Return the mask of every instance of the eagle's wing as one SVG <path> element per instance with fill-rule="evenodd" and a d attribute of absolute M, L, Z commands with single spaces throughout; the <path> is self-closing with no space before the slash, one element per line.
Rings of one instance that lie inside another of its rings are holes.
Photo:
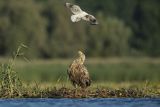
<path fill-rule="evenodd" d="M 79 6 L 77 5 L 72 4 L 70 3 L 66 3 L 66 7 L 70 9 L 72 13 L 76 15 L 77 14 L 81 14 L 79 13 L 83 12 Z"/>
<path fill-rule="evenodd" d="M 89 86 L 91 85 L 91 81 L 88 71 L 84 65 L 81 65 L 81 69 L 78 71 L 81 73 L 80 78 L 80 80 L 83 88 L 84 85 L 84 87 Z"/>

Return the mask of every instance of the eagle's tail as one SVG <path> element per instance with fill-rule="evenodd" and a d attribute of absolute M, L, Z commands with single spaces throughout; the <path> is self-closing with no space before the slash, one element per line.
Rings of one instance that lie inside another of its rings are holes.
<path fill-rule="evenodd" d="M 81 84 L 82 88 L 85 88 L 91 85 L 91 79 L 89 78 L 83 78 L 82 82 L 82 86 Z"/>
<path fill-rule="evenodd" d="M 87 79 L 89 80 L 86 80 L 86 85 L 87 87 L 91 85 L 91 79 Z"/>

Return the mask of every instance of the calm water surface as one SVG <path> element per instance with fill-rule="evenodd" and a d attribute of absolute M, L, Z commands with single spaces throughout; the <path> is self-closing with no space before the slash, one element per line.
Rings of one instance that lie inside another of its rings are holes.
<path fill-rule="evenodd" d="M 124 99 L 116 98 L 110 98 L 102 99 L 104 98 L 101 98 L 97 99 L 0 99 L 0 107 L 160 107 L 160 98 L 158 99 L 152 99 L 148 98 L 144 99 L 139 99 L 123 98 Z"/>

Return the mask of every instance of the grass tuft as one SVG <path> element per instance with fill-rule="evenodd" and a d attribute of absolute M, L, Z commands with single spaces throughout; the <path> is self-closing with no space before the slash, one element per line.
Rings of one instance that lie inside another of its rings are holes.
<path fill-rule="evenodd" d="M 6 97 L 11 98 L 16 96 L 19 97 L 22 95 L 21 91 L 23 87 L 23 85 L 17 74 L 18 73 L 14 70 L 15 62 L 15 61 L 18 56 L 22 56 L 24 54 L 20 52 L 22 51 L 20 50 L 24 47 L 26 47 L 25 45 L 21 44 L 18 48 L 14 54 L 13 58 L 9 60 L 9 62 L 5 64 L 2 64 L 0 67 L 0 85 L 1 83 L 0 91 L 1 91 L 0 95 Z"/>

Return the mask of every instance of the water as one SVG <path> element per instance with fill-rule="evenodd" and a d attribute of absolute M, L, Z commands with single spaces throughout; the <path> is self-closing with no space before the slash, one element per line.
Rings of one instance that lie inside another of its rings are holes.
<path fill-rule="evenodd" d="M 160 107 L 160 99 L 148 99 L 150 98 L 144 99 L 139 99 L 123 98 L 124 99 L 116 98 L 110 98 L 102 99 L 104 98 L 100 98 L 98 99 L 0 99 L 0 107 Z"/>

